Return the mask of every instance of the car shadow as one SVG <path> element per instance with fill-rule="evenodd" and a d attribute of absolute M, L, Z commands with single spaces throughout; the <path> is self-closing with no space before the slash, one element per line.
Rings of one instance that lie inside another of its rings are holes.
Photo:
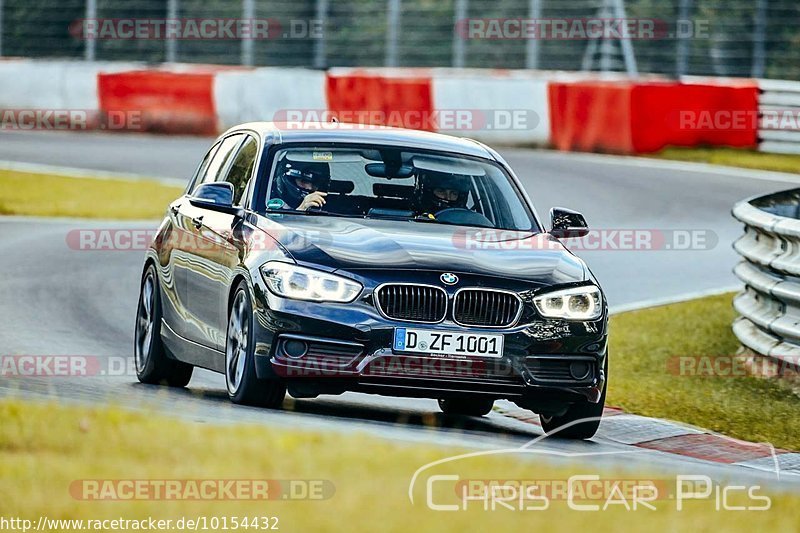
<path fill-rule="evenodd" d="M 354 403 L 338 396 L 329 396 L 316 399 L 295 399 L 287 394 L 281 409 L 269 410 L 261 408 L 235 405 L 231 403 L 225 390 L 220 388 L 210 388 L 204 383 L 199 386 L 184 388 L 171 388 L 134 382 L 129 385 L 138 392 L 158 391 L 157 397 L 176 399 L 181 398 L 196 400 L 226 408 L 240 409 L 251 414 L 260 412 L 293 416 L 314 416 L 362 422 L 387 424 L 433 430 L 482 433 L 497 437 L 520 438 L 531 439 L 541 435 L 541 429 L 531 424 L 530 430 L 520 428 L 517 424 L 499 424 L 495 418 L 449 415 L 438 412 L 388 406 L 383 403 L 372 405 L 361 403 Z"/>
<path fill-rule="evenodd" d="M 500 426 L 488 417 L 482 417 L 451 415 L 431 411 L 413 410 L 403 410 L 379 404 L 374 406 L 360 404 L 356 405 L 342 401 L 337 401 L 335 397 L 323 398 L 310 400 L 306 399 L 294 399 L 288 396 L 283 402 L 283 410 L 297 413 L 385 423 L 397 425 L 422 427 L 432 429 L 452 430 L 489 433 L 496 436 L 500 432 L 504 435 L 530 438 L 535 435 L 535 429 L 531 427 L 531 432 L 518 430 Z"/>

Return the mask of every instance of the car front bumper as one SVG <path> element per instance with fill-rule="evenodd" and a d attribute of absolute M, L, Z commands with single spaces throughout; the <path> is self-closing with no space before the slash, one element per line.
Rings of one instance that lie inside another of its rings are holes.
<path fill-rule="evenodd" d="M 434 398 L 474 395 L 509 399 L 538 412 L 578 401 L 598 402 L 606 380 L 607 334 L 607 311 L 598 320 L 583 322 L 535 318 L 513 328 L 499 329 L 463 327 L 449 320 L 434 324 L 411 324 L 386 318 L 379 313 L 367 296 L 349 304 L 312 303 L 276 297 L 259 282 L 254 287 L 254 334 L 257 375 L 262 379 L 279 378 L 286 380 L 290 395 L 301 397 L 356 391 L 389 395 Z M 504 334 L 504 350 L 501 358 L 457 357 L 393 352 L 394 329 L 398 327 L 411 327 L 451 332 L 494 333 Z M 286 347 L 289 340 L 306 344 L 305 352 L 296 349 L 298 344 Z"/>

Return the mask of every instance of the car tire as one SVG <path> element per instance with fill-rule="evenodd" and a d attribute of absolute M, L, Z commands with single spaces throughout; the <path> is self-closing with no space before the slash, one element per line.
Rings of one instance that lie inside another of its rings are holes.
<path fill-rule="evenodd" d="M 259 379 L 256 374 L 254 354 L 255 344 L 254 340 L 252 304 L 247 284 L 243 281 L 237 286 L 230 308 L 226 335 L 225 368 L 226 387 L 230 400 L 237 404 L 273 408 L 281 408 L 286 392 L 285 383 L 276 379 Z"/>
<path fill-rule="evenodd" d="M 494 403 L 494 399 L 476 398 L 450 398 L 446 399 L 439 399 L 438 402 L 440 408 L 443 413 L 450 415 L 479 416 L 487 415 L 492 409 Z"/>
<path fill-rule="evenodd" d="M 162 317 L 159 284 L 155 266 L 150 264 L 142 276 L 134 337 L 134 358 L 137 377 L 140 382 L 150 384 L 160 384 L 175 387 L 185 387 L 190 381 L 193 371 L 193 366 L 168 357 L 161 336 L 161 321 Z"/>
<path fill-rule="evenodd" d="M 570 405 L 566 412 L 559 416 L 551 416 L 539 415 L 541 424 L 546 434 L 561 438 L 583 440 L 592 438 L 598 430 L 605 405 L 606 393 L 608 386 L 608 355 L 606 355 L 605 368 L 605 384 L 599 402 L 595 404 L 587 401 Z M 576 422 L 582 419 L 590 419 L 584 422 Z"/>

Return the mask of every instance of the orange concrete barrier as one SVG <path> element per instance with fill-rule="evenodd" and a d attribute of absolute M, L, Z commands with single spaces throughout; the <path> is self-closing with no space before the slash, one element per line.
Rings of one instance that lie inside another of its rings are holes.
<path fill-rule="evenodd" d="M 756 147 L 758 140 L 758 90 L 756 86 L 728 86 L 703 84 L 652 83 L 635 85 L 632 92 L 631 129 L 633 133 L 634 151 L 640 153 L 655 152 L 668 145 L 681 146 L 709 146 Z"/>
<path fill-rule="evenodd" d="M 326 95 L 329 111 L 342 122 L 347 122 L 409 128 L 430 131 L 436 130 L 432 93 L 432 81 L 429 75 L 394 77 L 370 73 L 351 72 L 343 75 L 328 75 L 326 82 Z"/>
<path fill-rule="evenodd" d="M 583 81 L 571 83 L 550 83 L 549 94 L 552 145 L 561 150 L 596 151 L 627 154 L 655 152 L 669 145 L 686 146 L 719 146 L 752 147 L 757 146 L 758 114 L 758 90 L 754 83 L 729 86 L 706 84 L 683 84 L 676 82 L 656 82 L 638 83 L 627 81 L 615 82 Z"/>
<path fill-rule="evenodd" d="M 631 84 L 624 82 L 593 82 L 551 83 L 549 87 L 549 100 L 551 127 L 550 137 L 552 143 L 557 149 L 567 151 L 598 151 L 620 153 L 631 153 L 633 149 L 633 136 L 631 128 Z"/>
<path fill-rule="evenodd" d="M 122 117 L 128 121 L 127 127 L 123 129 L 167 133 L 186 133 L 206 135 L 213 135 L 217 133 L 217 120 L 214 102 L 213 85 L 214 74 L 209 72 L 171 72 L 151 70 L 111 73 L 102 73 L 98 75 L 98 92 L 100 111 Z"/>

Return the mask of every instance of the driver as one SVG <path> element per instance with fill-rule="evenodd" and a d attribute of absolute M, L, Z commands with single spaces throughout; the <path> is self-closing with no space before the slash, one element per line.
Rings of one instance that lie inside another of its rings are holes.
<path fill-rule="evenodd" d="M 320 208 L 326 204 L 325 198 L 330 181 L 330 169 L 328 163 L 316 162 L 287 162 L 282 172 L 276 181 L 277 195 L 279 200 L 283 202 L 282 208 L 304 211 L 310 208 Z"/>
<path fill-rule="evenodd" d="M 470 185 L 469 180 L 466 176 L 448 173 L 428 172 L 419 176 L 416 192 L 419 212 L 424 215 L 434 215 L 446 209 L 455 208 L 466 209 L 467 202 Z"/>

